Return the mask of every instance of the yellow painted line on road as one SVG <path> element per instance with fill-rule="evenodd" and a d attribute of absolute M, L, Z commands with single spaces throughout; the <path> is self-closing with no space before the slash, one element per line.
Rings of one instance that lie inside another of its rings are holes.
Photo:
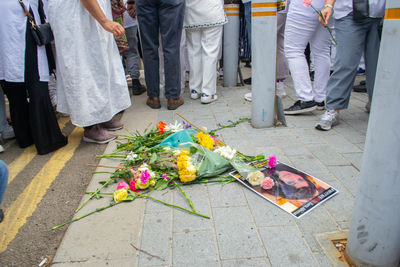
<path fill-rule="evenodd" d="M 4 252 L 7 248 L 9 244 L 16 236 L 20 228 L 26 223 L 27 219 L 31 216 L 49 188 L 66 164 L 72 157 L 76 149 L 79 145 L 82 139 L 83 133 L 83 128 L 77 126 L 69 136 L 69 143 L 65 146 L 56 151 L 50 159 L 33 179 L 20 196 L 12 204 L 6 211 L 4 220 L 0 225 L 0 253 Z"/>
<path fill-rule="evenodd" d="M 21 155 L 8 165 L 9 170 L 9 174 L 8 183 L 9 185 L 17 175 L 26 167 L 37 154 L 37 153 L 36 149 L 34 145 L 32 145 L 26 148 L 25 148 Z M 60 117 L 58 120 L 59 125 L 60 129 L 63 129 L 66 124 L 69 120 L 69 117 Z"/>

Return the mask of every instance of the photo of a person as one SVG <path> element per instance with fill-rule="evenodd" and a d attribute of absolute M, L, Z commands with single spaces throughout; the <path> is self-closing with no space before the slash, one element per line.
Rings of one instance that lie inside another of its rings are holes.
<path fill-rule="evenodd" d="M 253 164 L 257 168 L 265 175 L 265 180 L 259 185 L 251 185 L 247 180 L 239 179 L 239 181 L 255 192 L 296 217 L 299 217 L 317 205 L 336 194 L 337 190 L 333 188 L 329 185 L 316 178 L 283 163 L 278 163 L 275 168 L 269 169 L 265 161 L 261 161 Z M 237 173 L 231 173 L 235 178 L 239 178 Z"/>
<path fill-rule="evenodd" d="M 308 202 L 330 187 L 326 185 L 324 188 L 322 184 L 316 183 L 312 177 L 289 166 L 283 164 L 279 164 L 273 169 L 266 169 L 262 170 L 266 177 L 267 178 L 271 178 L 274 182 L 274 186 L 270 189 L 265 189 L 260 186 L 256 190 L 273 201 L 281 204 L 285 200 L 298 207 Z"/>

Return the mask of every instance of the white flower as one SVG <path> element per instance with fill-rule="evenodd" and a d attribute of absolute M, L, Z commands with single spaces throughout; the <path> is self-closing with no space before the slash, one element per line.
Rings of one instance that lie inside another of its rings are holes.
<path fill-rule="evenodd" d="M 172 149 L 168 146 L 166 146 L 162 148 L 164 149 L 162 150 L 166 151 L 170 151 Z"/>
<path fill-rule="evenodd" d="M 256 186 L 261 184 L 261 183 L 265 178 L 264 174 L 260 171 L 255 171 L 250 173 L 249 173 L 246 179 L 247 179 L 252 186 Z"/>
<path fill-rule="evenodd" d="M 236 150 L 228 146 L 221 146 L 223 147 L 218 147 L 218 148 L 214 150 L 214 152 L 229 160 L 232 160 L 236 153 Z"/>
<path fill-rule="evenodd" d="M 183 125 L 182 124 L 177 122 L 176 120 L 174 124 L 171 123 L 169 124 L 165 127 L 165 131 L 168 131 L 177 132 L 183 129 Z"/>
<path fill-rule="evenodd" d="M 138 157 L 138 155 L 132 152 L 131 152 L 126 156 L 125 160 L 130 161 L 131 161 Z"/>

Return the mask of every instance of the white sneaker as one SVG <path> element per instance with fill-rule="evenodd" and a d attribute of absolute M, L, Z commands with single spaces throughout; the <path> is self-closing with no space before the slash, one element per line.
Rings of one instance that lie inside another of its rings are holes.
<path fill-rule="evenodd" d="M 339 123 L 339 113 L 333 110 L 326 110 L 324 114 L 321 116 L 321 120 L 316 124 L 315 128 L 319 130 L 325 131 L 329 131 L 331 128 Z"/>
<path fill-rule="evenodd" d="M 284 82 L 281 80 L 279 80 L 276 85 L 277 87 L 277 95 L 281 97 L 282 98 L 286 97 L 287 95 L 287 94 L 284 88 Z"/>
<path fill-rule="evenodd" d="M 191 99 L 194 99 L 195 100 L 199 98 L 200 96 L 200 94 L 195 90 L 191 90 L 191 96 L 190 94 Z"/>
<path fill-rule="evenodd" d="M 1 145 L 0 146 L 0 153 L 5 151 L 4 147 Z"/>
<path fill-rule="evenodd" d="M 204 93 L 201 96 L 201 103 L 206 104 L 208 104 L 217 100 L 218 98 L 216 94 L 212 95 L 208 95 Z"/>
<path fill-rule="evenodd" d="M 250 92 L 251 93 L 247 93 L 244 95 L 244 99 L 250 102 L 252 101 L 252 93 Z"/>
<path fill-rule="evenodd" d="M 7 123 L 7 125 L 1 134 L 4 139 L 11 139 L 15 137 L 15 134 L 13 128 L 9 125 Z"/>

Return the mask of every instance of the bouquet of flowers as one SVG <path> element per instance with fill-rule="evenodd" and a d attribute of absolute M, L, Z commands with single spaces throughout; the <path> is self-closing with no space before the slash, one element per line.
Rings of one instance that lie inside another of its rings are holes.
<path fill-rule="evenodd" d="M 225 184 L 236 180 L 223 173 L 234 168 L 253 184 L 260 184 L 265 178 L 260 172 L 246 163 L 252 160 L 263 159 L 263 155 L 253 157 L 245 156 L 217 139 L 214 135 L 217 130 L 228 127 L 233 127 L 239 123 L 233 121 L 231 125 L 221 127 L 210 134 L 197 127 L 196 131 L 187 120 L 182 123 L 166 124 L 160 121 L 155 129 L 146 130 L 143 135 L 137 132 L 126 135 L 120 135 L 125 142 L 119 142 L 116 150 L 109 154 L 100 156 L 122 159 L 120 165 L 110 176 L 109 180 L 102 183 L 101 187 L 94 192 L 88 192 L 89 197 L 76 211 L 82 208 L 91 198 L 100 198 L 110 194 L 113 201 L 108 205 L 99 209 L 53 228 L 56 229 L 67 224 L 81 219 L 94 213 L 124 202 L 129 202 L 139 198 L 147 198 L 188 212 L 202 217 L 209 218 L 208 216 L 197 213 L 192 202 L 181 187 L 188 184 L 205 183 L 216 183 Z M 187 209 L 158 200 L 147 194 L 153 190 L 163 190 L 169 187 L 178 189 L 188 201 L 191 209 Z M 102 193 L 101 189 L 117 182 L 117 187 L 113 193 Z"/>

